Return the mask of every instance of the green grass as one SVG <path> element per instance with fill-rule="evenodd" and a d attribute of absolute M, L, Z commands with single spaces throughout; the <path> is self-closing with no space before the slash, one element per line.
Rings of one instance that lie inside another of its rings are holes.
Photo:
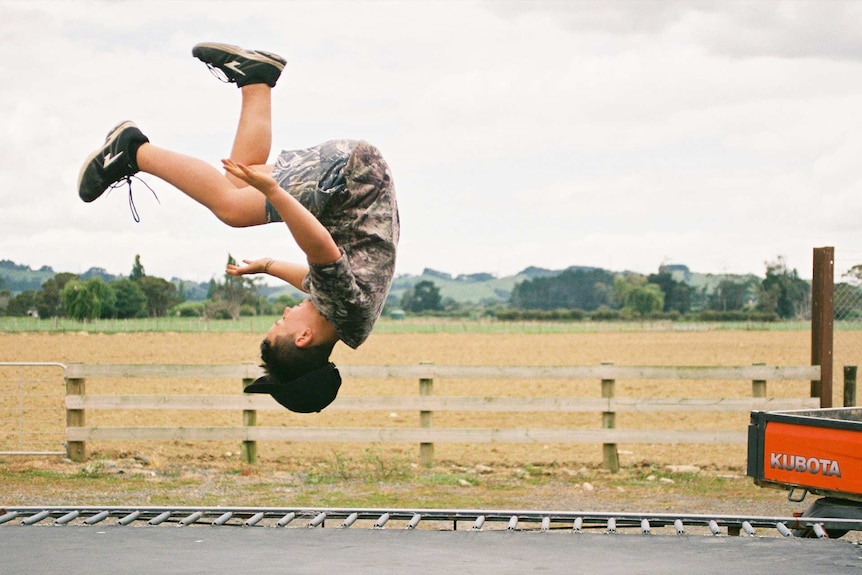
<path fill-rule="evenodd" d="M 0 317 L 0 332 L 13 333 L 23 332 L 74 333 L 82 332 L 93 333 L 173 332 L 212 332 L 216 333 L 241 332 L 257 333 L 266 331 L 277 318 L 273 316 L 260 316 L 258 317 L 244 317 L 237 321 L 227 320 L 203 320 L 199 318 L 171 317 L 128 319 L 101 319 L 84 322 L 67 318 L 55 318 L 45 319 L 25 317 Z"/>
<path fill-rule="evenodd" d="M 437 318 L 409 317 L 400 321 L 384 317 L 376 323 L 375 333 L 388 334 L 442 333 L 519 334 L 673 331 L 740 330 L 763 331 L 797 331 L 810 329 L 810 322 L 794 321 L 768 323 L 752 322 L 717 322 L 711 323 L 679 321 L 614 321 L 598 322 L 588 321 L 531 321 L 509 322 L 486 319 Z M 7 333 L 39 332 L 46 333 L 115 333 L 160 332 L 263 333 L 269 328 L 278 316 L 246 316 L 238 320 L 203 320 L 199 318 L 174 317 L 80 321 L 64 318 L 45 319 L 18 317 L 0 317 L 0 332 Z M 835 330 L 862 330 L 862 322 L 835 322 Z"/>
<path fill-rule="evenodd" d="M 621 509 L 646 508 L 678 504 L 682 501 L 759 501 L 767 505 L 782 503 L 781 493 L 759 488 L 737 471 L 731 477 L 708 471 L 697 473 L 672 473 L 661 467 L 633 466 L 613 475 L 597 468 L 585 469 L 573 476 L 553 467 L 500 468 L 488 472 L 443 465 L 428 470 L 397 459 L 378 460 L 377 454 L 371 452 L 353 459 L 338 455 L 285 469 L 284 463 L 228 468 L 173 464 L 163 467 L 134 467 L 127 461 L 98 460 L 82 465 L 63 460 L 35 465 L 19 459 L 0 459 L 0 484 L 4 485 L 3 506 L 68 505 L 227 506 L 405 508 L 495 508 L 499 509 L 556 508 L 566 494 L 585 493 L 571 505 L 599 505 Z M 582 491 L 581 484 L 591 484 L 590 492 Z"/>

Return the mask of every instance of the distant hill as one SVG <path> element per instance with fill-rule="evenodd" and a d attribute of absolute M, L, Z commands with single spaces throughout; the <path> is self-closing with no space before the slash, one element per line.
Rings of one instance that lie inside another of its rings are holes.
<path fill-rule="evenodd" d="M 753 274 L 742 275 L 734 274 L 713 274 L 691 273 L 687 283 L 698 291 L 705 290 L 705 293 L 709 294 L 713 293 L 718 285 L 723 281 L 730 281 L 738 283 L 742 283 L 748 281 L 759 283 L 762 278 Z"/>
<path fill-rule="evenodd" d="M 44 266 L 38 270 L 34 270 L 26 265 L 18 264 L 9 260 L 0 260 L 0 290 L 9 290 L 13 295 L 28 290 L 40 290 L 43 283 L 55 276 L 57 272 L 48 266 Z M 199 283 L 177 278 L 172 278 L 170 281 L 178 286 L 182 285 L 187 301 L 204 301 L 210 288 L 207 282 Z M 97 276 L 107 283 L 126 276 L 110 274 L 102 268 L 92 267 L 78 276 L 83 281 Z"/>
<path fill-rule="evenodd" d="M 400 300 L 404 292 L 412 288 L 421 281 L 431 281 L 437 286 L 443 299 L 450 298 L 460 303 L 468 303 L 484 305 L 507 301 L 515 284 L 531 277 L 520 273 L 516 275 L 499 278 L 487 273 L 454 276 L 428 268 L 420 275 L 402 275 L 395 278 L 390 293 L 390 297 Z"/>
<path fill-rule="evenodd" d="M 53 269 L 48 266 L 44 266 L 38 270 L 32 270 L 28 265 L 20 265 L 8 260 L 0 260 L 0 289 L 10 290 L 13 294 L 28 290 L 39 290 L 43 282 L 54 277 L 55 273 Z"/>

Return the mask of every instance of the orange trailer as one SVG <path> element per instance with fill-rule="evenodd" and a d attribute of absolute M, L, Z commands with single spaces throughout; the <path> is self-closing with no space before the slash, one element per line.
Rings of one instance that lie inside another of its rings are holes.
<path fill-rule="evenodd" d="M 788 499 L 802 502 L 808 493 L 826 497 L 815 502 L 802 516 L 862 519 L 862 408 L 836 408 L 774 412 L 752 411 L 748 434 L 748 462 L 747 473 L 757 485 L 789 490 Z M 839 536 L 840 528 L 826 531 Z"/>

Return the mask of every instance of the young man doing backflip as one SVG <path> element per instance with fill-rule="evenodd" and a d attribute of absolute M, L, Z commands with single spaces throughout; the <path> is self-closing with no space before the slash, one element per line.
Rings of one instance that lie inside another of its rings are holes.
<path fill-rule="evenodd" d="M 228 266 L 227 273 L 235 275 L 265 273 L 283 280 L 311 296 L 298 305 L 287 309 L 267 333 L 261 345 L 261 359 L 266 375 L 244 389 L 250 393 L 268 393 L 290 410 L 304 413 L 320 411 L 335 399 L 342 378 L 328 357 L 338 339 L 353 349 L 365 341 L 381 312 L 392 281 L 400 226 L 394 187 L 388 166 L 376 148 L 364 141 L 334 140 L 303 150 L 282 151 L 271 166 L 266 164 L 272 144 L 271 115 L 271 93 L 286 63 L 276 54 L 217 43 L 204 43 L 195 46 L 191 54 L 206 64 L 221 80 L 237 84 L 241 91 L 242 103 L 238 127 L 229 159 L 222 160 L 224 174 L 206 162 L 152 145 L 133 122 L 122 122 L 109 133 L 104 144 L 87 158 L 79 174 L 78 188 L 81 199 L 89 203 L 139 171 L 159 177 L 204 206 L 229 226 L 243 227 L 283 221 L 308 261 L 293 263 L 267 258 L 244 260 L 242 266 Z"/>

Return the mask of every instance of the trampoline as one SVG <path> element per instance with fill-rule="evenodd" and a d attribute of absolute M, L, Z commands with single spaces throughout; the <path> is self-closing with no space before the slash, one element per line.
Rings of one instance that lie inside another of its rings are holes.
<path fill-rule="evenodd" d="M 0 517 L 0 571 L 7 573 L 64 572 L 109 573 L 210 573 L 217 572 L 286 573 L 447 573 L 628 573 L 763 573 L 796 572 L 862 573 L 862 548 L 856 543 L 825 538 L 800 539 L 788 534 L 793 518 L 657 515 L 523 511 L 398 509 L 176 508 L 8 507 Z M 818 518 L 804 518 L 816 525 Z"/>

